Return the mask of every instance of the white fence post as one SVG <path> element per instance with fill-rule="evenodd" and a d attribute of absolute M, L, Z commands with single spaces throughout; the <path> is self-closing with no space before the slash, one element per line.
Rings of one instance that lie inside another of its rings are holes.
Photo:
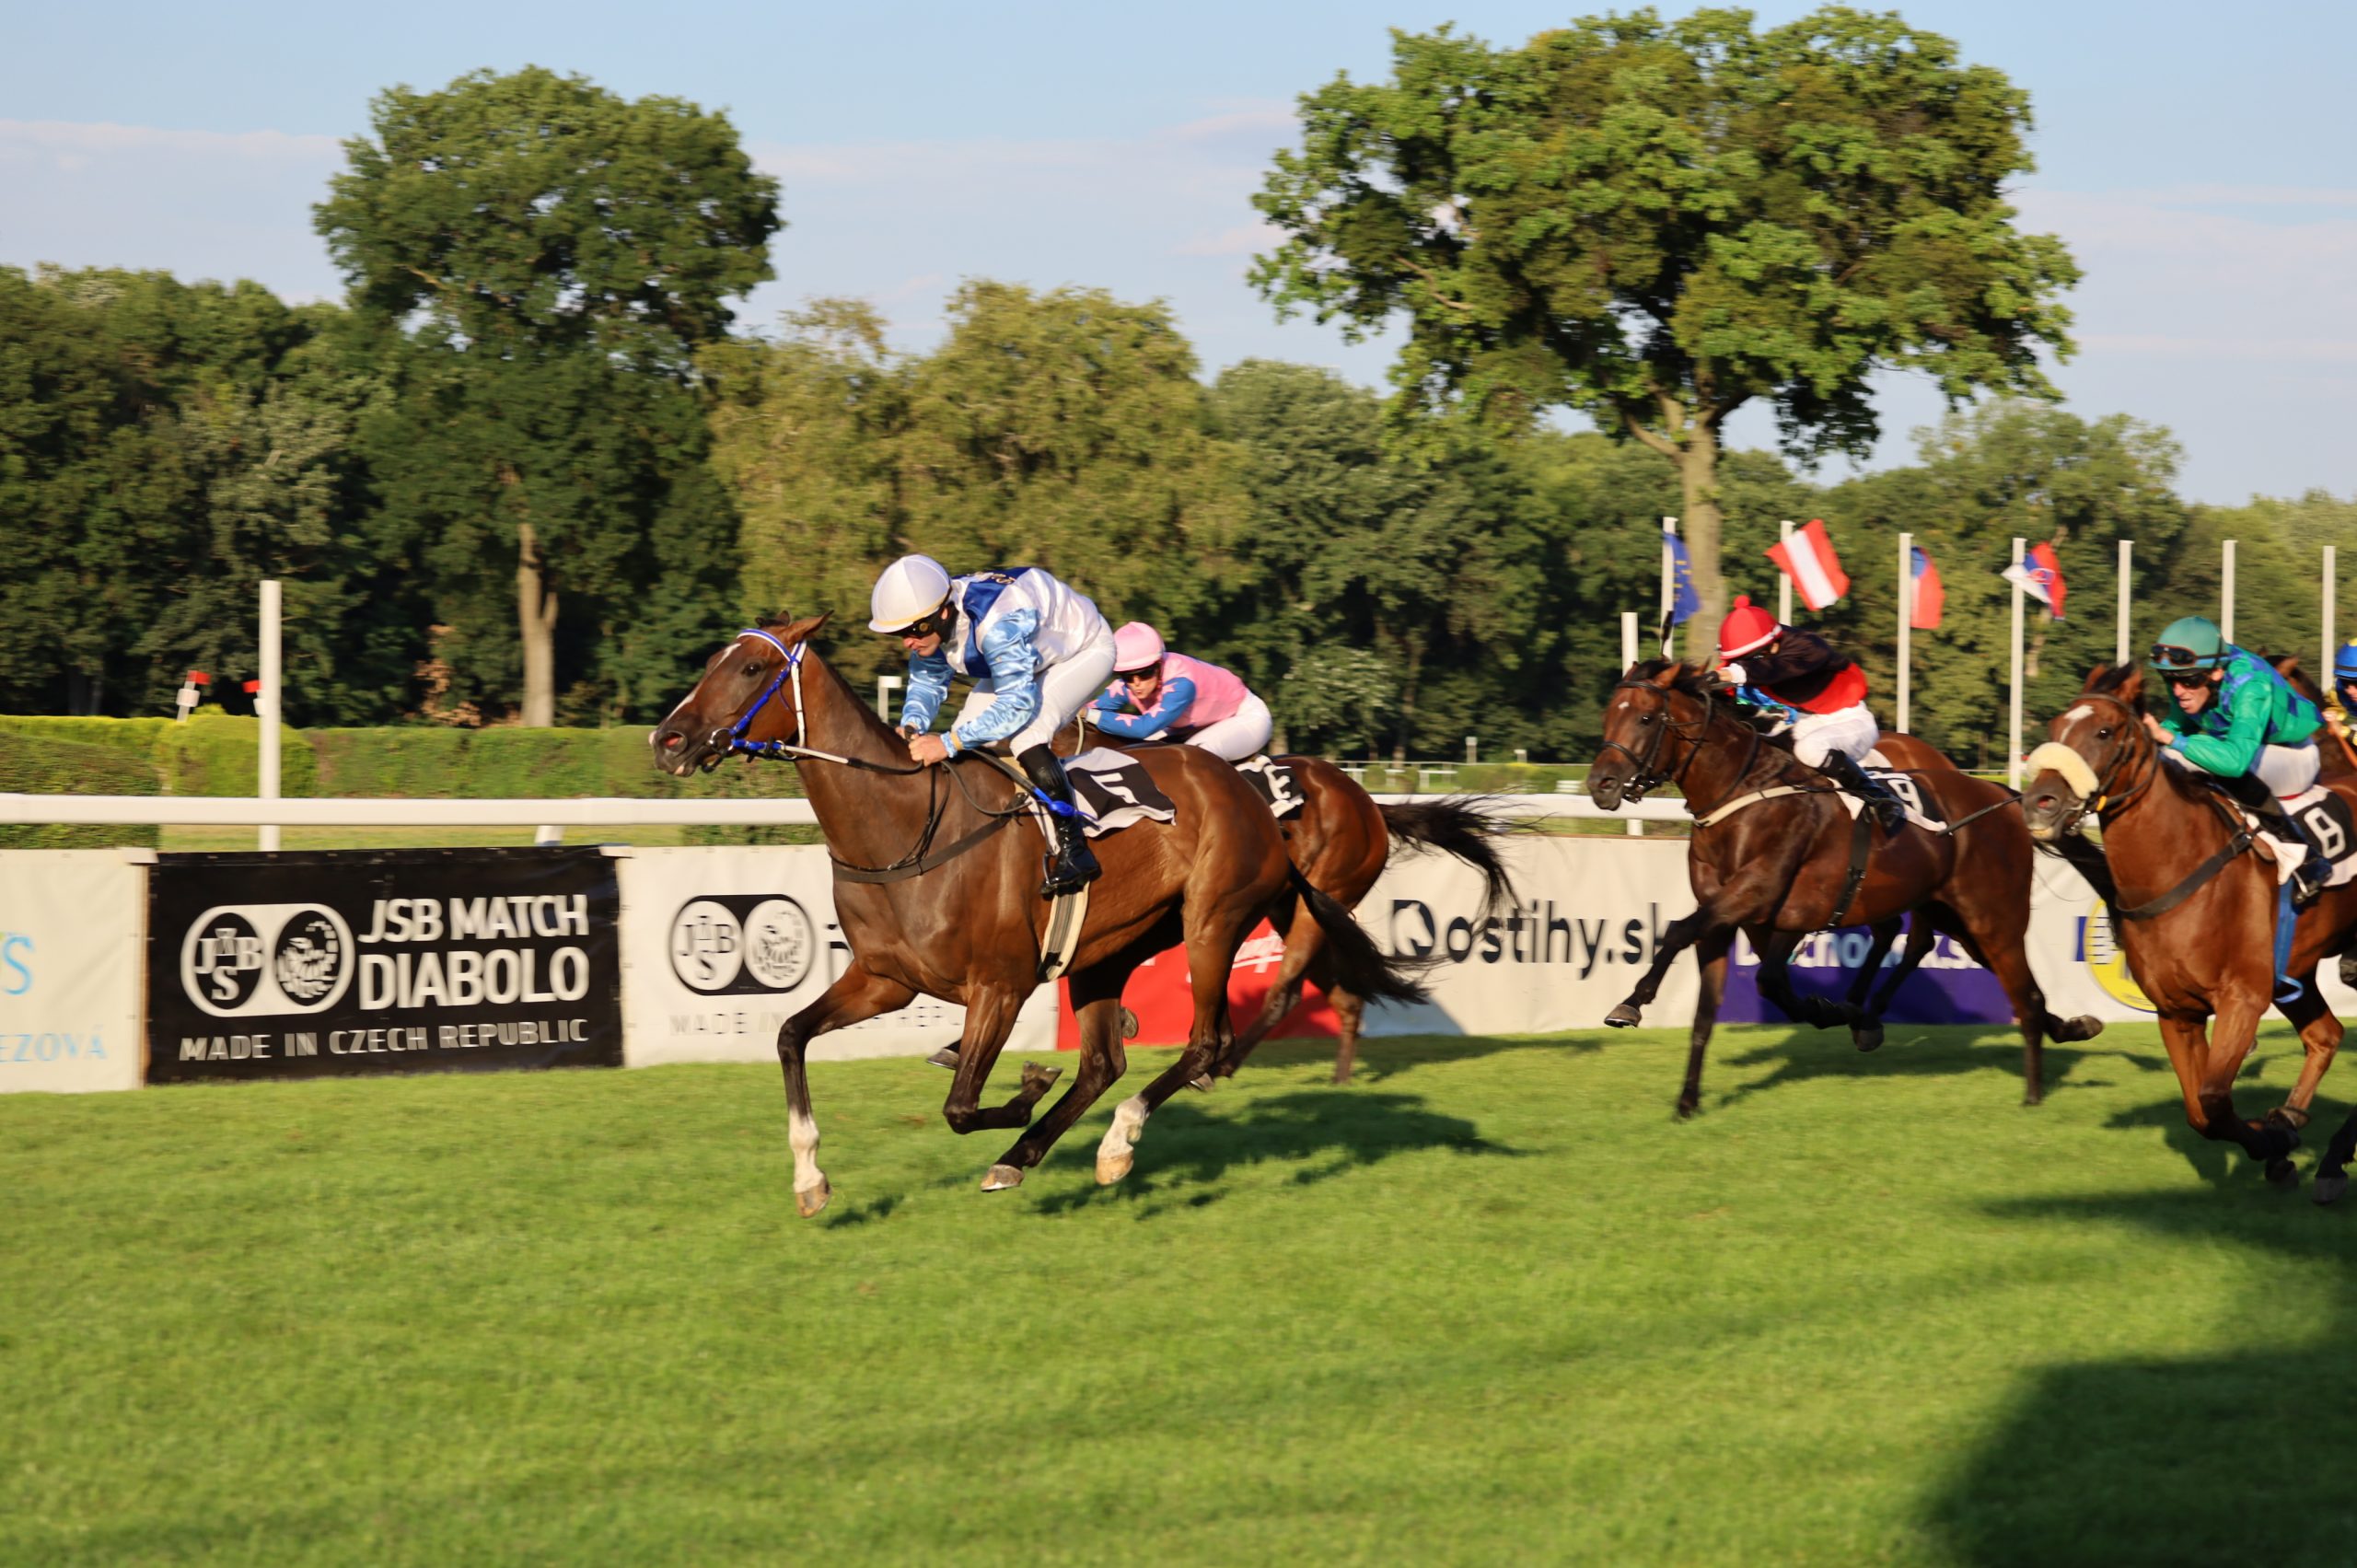
<path fill-rule="evenodd" d="M 2125 665 L 2130 661 L 2131 646 L 2131 612 L 2132 540 L 2122 539 L 2118 545 L 2118 564 L 2117 619 L 2115 643 L 2115 665 Z"/>
<path fill-rule="evenodd" d="M 2021 784 L 2024 714 L 2024 615 L 2025 595 L 2021 575 L 2017 570 L 2011 583 L 2010 688 L 2007 772 L 2008 785 L 2018 793 Z M 2012 542 L 2012 564 L 2019 569 L 2025 558 L 2025 540 L 2016 536 Z"/>
<path fill-rule="evenodd" d="M 1633 668 L 1638 661 L 1638 651 L 1640 639 L 1639 618 L 1635 612 L 1622 612 L 1621 619 L 1622 659 L 1624 671 Z M 1643 836 L 1643 821 L 1633 818 L 1628 821 L 1626 831 L 1629 836 Z"/>
<path fill-rule="evenodd" d="M 2231 539 L 2223 541 L 2222 548 L 2222 598 L 2219 622 L 2222 638 L 2230 645 L 2235 637 L 2235 560 L 2236 541 Z"/>
<path fill-rule="evenodd" d="M 2338 652 L 2337 638 L 2337 546 L 2327 545 L 2322 548 L 2321 623 L 2322 662 L 2318 670 L 2318 685 L 2329 693 L 2334 689 L 2333 669 Z"/>
<path fill-rule="evenodd" d="M 281 625 L 282 621 L 281 582 L 270 578 L 260 583 L 260 643 L 258 796 L 265 802 L 281 798 L 281 725 L 283 674 Z M 273 822 L 258 826 L 257 847 L 263 852 L 277 852 L 281 846 L 281 828 Z"/>
<path fill-rule="evenodd" d="M 1910 733 L 1910 719 L 1911 635 L 1911 624 L 1914 609 L 1914 577 L 1912 570 L 1912 533 L 1904 531 L 1898 536 L 1896 726 L 1898 733 Z"/>
<path fill-rule="evenodd" d="M 1791 574 L 1780 571 L 1778 575 L 1778 602 L 1777 618 L 1780 624 L 1790 625 L 1792 615 L 1792 580 Z M 1794 525 L 1788 518 L 1779 523 L 1780 542 L 1789 545 Z"/>

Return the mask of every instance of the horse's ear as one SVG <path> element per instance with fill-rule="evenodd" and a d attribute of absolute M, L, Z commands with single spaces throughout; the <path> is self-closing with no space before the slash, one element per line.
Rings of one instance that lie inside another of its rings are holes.
<path fill-rule="evenodd" d="M 830 618 L 831 611 L 823 611 L 815 615 L 791 621 L 776 630 L 776 634 L 782 642 L 791 645 L 805 644 Z"/>
<path fill-rule="evenodd" d="M 2277 663 L 2276 667 L 2281 674 L 2288 680 L 2299 678 L 2304 674 L 2299 655 L 2290 655 L 2282 656 Z"/>
<path fill-rule="evenodd" d="M 2142 667 L 2132 664 L 2119 668 L 2121 672 L 2114 689 L 2115 693 L 2120 700 L 2132 705 L 2142 703 L 2144 689 L 2144 672 Z"/>
<path fill-rule="evenodd" d="M 1680 679 L 1689 674 L 1689 667 L 1682 661 L 1666 662 L 1649 678 L 1652 684 L 1666 691 L 1673 689 Z"/>

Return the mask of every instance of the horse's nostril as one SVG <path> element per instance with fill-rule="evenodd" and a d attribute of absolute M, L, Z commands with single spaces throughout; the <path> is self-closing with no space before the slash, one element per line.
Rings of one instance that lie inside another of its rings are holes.
<path fill-rule="evenodd" d="M 660 745 L 667 749 L 674 749 L 685 743 L 685 736 L 677 732 L 661 737 Z"/>

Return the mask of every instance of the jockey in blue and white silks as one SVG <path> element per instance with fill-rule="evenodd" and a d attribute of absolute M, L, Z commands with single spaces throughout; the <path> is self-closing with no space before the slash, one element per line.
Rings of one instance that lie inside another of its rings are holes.
<path fill-rule="evenodd" d="M 1113 633 L 1092 601 L 1041 568 L 1013 567 L 952 577 L 931 557 L 911 554 L 888 566 L 872 591 L 870 630 L 900 637 L 911 658 L 900 726 L 912 761 L 929 765 L 964 749 L 1004 743 L 1033 783 L 1051 800 L 1069 809 L 1073 796 L 1051 742 L 1112 674 Z M 1059 848 L 1041 893 L 1049 897 L 1074 890 L 1100 874 L 1076 819 L 1066 810 L 1054 812 Z M 957 675 L 975 683 L 952 726 L 943 737 L 929 733 Z"/>

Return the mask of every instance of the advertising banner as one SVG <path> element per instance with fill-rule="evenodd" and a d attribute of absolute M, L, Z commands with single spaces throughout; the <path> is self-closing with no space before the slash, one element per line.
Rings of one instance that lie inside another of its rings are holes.
<path fill-rule="evenodd" d="M 139 1000 L 144 868 L 115 850 L 0 852 L 0 1091 L 75 1092 L 133 1089 L 140 1085 Z"/>
<path fill-rule="evenodd" d="M 639 849 L 621 862 L 628 1065 L 719 1061 L 774 1062 L 777 1032 L 784 1021 L 818 998 L 849 966 L 852 949 L 834 915 L 830 865 L 823 848 L 810 847 Z M 929 1053 L 959 1039 L 964 1009 L 921 995 L 904 1009 L 819 1037 L 808 1051 L 813 1061 Z M 1053 1049 L 1056 988 L 1043 987 L 1028 999 L 1005 1049 L 1009 1051 Z"/>
<path fill-rule="evenodd" d="M 1461 864 L 1435 854 L 1397 857 L 1359 906 L 1358 916 L 1384 950 L 1426 959 L 1431 1003 L 1413 1006 L 1370 1006 L 1363 1023 L 1367 1035 L 1540 1032 L 1596 1027 L 1642 976 L 1666 925 L 1691 909 L 1682 842 L 1540 836 L 1510 838 L 1503 847 L 1519 902 L 1503 916 L 1484 918 L 1482 880 Z M 1192 1016 L 1184 953 L 1174 948 L 1136 971 L 1123 995 L 1141 1023 L 1137 1044 L 1182 1043 Z M 1246 945 L 1229 987 L 1232 1015 L 1239 1024 L 1256 1015 L 1270 985 L 1282 944 L 1264 925 Z M 1689 1020 L 1698 988 L 1693 965 L 1681 959 L 1668 973 L 1647 1020 L 1667 1024 Z M 1281 1039 L 1336 1033 L 1332 1012 L 1313 993 L 1276 1031 Z"/>
<path fill-rule="evenodd" d="M 167 855 L 151 871 L 147 939 L 149 1083 L 435 1071 L 618 1065 L 622 1061 L 617 885 L 614 863 L 595 847 Z"/>

